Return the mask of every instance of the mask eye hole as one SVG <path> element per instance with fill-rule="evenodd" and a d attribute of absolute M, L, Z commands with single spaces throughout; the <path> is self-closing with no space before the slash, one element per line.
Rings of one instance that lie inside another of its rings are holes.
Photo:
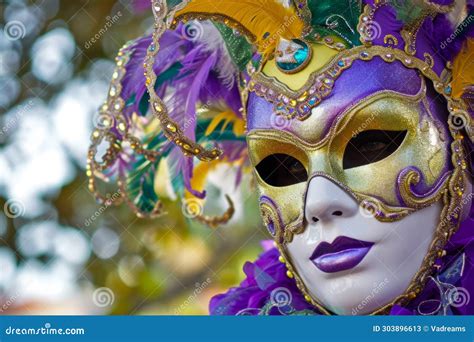
<path fill-rule="evenodd" d="M 308 175 L 304 166 L 298 159 L 286 154 L 272 154 L 263 159 L 256 167 L 256 170 L 261 178 L 269 185 L 277 187 L 283 187 L 307 181 Z"/>
<path fill-rule="evenodd" d="M 395 152 L 402 144 L 407 134 L 407 131 L 396 131 L 374 130 L 368 130 L 360 133 L 349 141 L 344 151 L 343 164 L 343 169 L 349 169 L 374 163 L 383 160 Z"/>

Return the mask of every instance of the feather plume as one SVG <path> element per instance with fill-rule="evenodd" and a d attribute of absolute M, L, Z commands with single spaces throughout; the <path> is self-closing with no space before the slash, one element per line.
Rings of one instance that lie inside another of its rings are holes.
<path fill-rule="evenodd" d="M 456 98 L 460 98 L 463 94 L 465 89 L 470 86 L 474 85 L 474 39 L 471 38 L 466 41 L 461 51 L 454 61 L 453 66 L 453 81 L 451 85 L 453 92 L 453 96 Z"/>
<path fill-rule="evenodd" d="M 424 6 L 424 2 L 421 0 L 402 0 L 400 1 L 394 1 L 390 3 L 397 11 L 397 19 L 401 21 L 406 25 L 410 25 L 426 13 L 423 12 Z"/>
<path fill-rule="evenodd" d="M 207 15 L 211 18 L 216 18 L 219 16 L 230 19 L 235 23 L 244 28 L 251 34 L 260 52 L 268 53 L 272 51 L 277 43 L 279 35 L 286 39 L 299 38 L 302 34 L 304 26 L 303 22 L 296 13 L 293 7 L 285 8 L 278 0 L 220 0 L 217 5 L 216 0 L 194 0 L 183 9 L 177 13 L 177 19 L 185 17 L 190 18 Z"/>

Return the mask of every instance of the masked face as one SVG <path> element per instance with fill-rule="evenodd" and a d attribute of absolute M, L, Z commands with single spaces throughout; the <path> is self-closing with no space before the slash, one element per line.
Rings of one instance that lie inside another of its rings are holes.
<path fill-rule="evenodd" d="M 419 269 L 432 241 L 439 219 L 442 207 L 439 203 L 419 211 L 398 222 L 382 223 L 364 214 L 353 197 L 336 184 L 324 177 L 315 177 L 309 184 L 305 206 L 306 227 L 303 233 L 294 236 L 293 241 L 287 245 L 287 250 L 296 270 L 312 297 L 319 299 L 322 304 L 331 311 L 340 315 L 357 315 L 370 313 L 392 301 L 396 297 L 402 295 Z"/>
<path fill-rule="evenodd" d="M 330 95 L 312 110 L 311 114 L 305 121 L 281 119 L 275 113 L 275 106 L 258 94 L 250 93 L 247 112 L 249 153 L 256 172 L 263 218 L 270 232 L 274 237 L 305 294 L 326 310 L 338 314 L 367 314 L 388 305 L 412 288 L 414 279 L 418 277 L 437 231 L 443 207 L 441 198 L 450 175 L 449 132 L 442 124 L 446 110 L 439 104 L 419 74 L 396 63 L 389 64 L 375 59 L 369 62 L 357 61 L 338 78 Z"/>

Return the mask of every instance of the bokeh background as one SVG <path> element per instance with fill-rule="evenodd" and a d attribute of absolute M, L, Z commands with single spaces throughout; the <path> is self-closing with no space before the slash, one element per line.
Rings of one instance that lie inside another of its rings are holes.
<path fill-rule="evenodd" d="M 242 267 L 245 261 L 254 259 L 260 252 L 260 241 L 266 237 L 257 209 L 257 200 L 250 184 L 252 179 L 245 179 L 239 189 L 233 188 L 233 178 L 215 174 L 215 186 L 209 185 L 209 197 L 222 198 L 221 188 L 226 188 L 238 203 L 235 218 L 226 226 L 213 229 L 191 222 L 183 216 L 181 203 L 166 203 L 166 216 L 152 220 L 138 219 L 127 206 L 109 207 L 98 205 L 88 190 L 85 174 L 86 154 L 98 108 L 105 99 L 117 51 L 123 44 L 148 32 L 153 20 L 146 1 L 120 0 L 0 0 L 0 314 L 207 314 L 209 298 L 242 281 L 243 277 Z"/>

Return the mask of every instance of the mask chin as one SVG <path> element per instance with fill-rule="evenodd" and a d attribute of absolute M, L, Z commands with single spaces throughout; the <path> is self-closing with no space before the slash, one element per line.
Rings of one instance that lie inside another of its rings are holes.
<path fill-rule="evenodd" d="M 294 236 L 293 241 L 285 245 L 284 249 L 296 273 L 310 296 L 331 312 L 342 315 L 356 315 L 369 314 L 391 303 L 398 297 L 403 295 L 422 266 L 439 223 L 442 206 L 440 202 L 412 214 L 398 222 L 381 222 L 359 207 L 352 195 L 329 179 L 322 177 L 315 177 L 309 182 L 305 205 L 305 219 L 307 223 L 304 232 Z"/>

